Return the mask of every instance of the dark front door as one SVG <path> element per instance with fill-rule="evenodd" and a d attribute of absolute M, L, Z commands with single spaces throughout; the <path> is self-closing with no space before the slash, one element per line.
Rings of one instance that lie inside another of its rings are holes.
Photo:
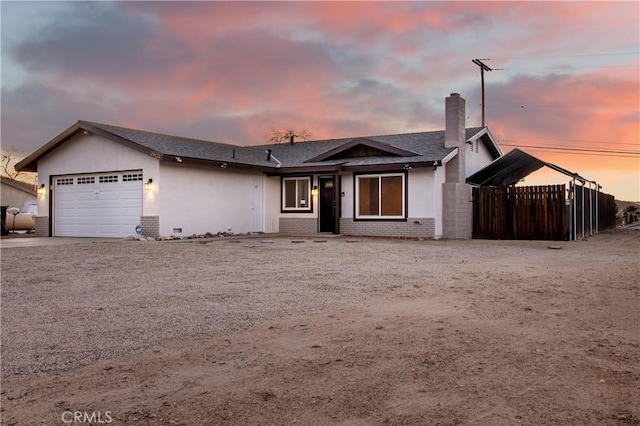
<path fill-rule="evenodd" d="M 320 232 L 335 232 L 335 227 L 335 182 L 333 177 L 319 177 L 319 196 Z"/>

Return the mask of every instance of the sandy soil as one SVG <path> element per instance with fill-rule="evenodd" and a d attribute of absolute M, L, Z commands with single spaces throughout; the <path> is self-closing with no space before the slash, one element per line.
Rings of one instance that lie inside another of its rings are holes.
<path fill-rule="evenodd" d="M 94 424 L 193 425 L 550 425 L 640 425 L 640 232 L 629 230 L 603 234 L 580 242 L 508 241 L 403 241 L 333 238 L 319 244 L 308 238 L 299 244 L 285 238 L 186 243 L 117 242 L 2 250 L 2 424 L 72 424 L 70 412 L 93 414 Z"/>

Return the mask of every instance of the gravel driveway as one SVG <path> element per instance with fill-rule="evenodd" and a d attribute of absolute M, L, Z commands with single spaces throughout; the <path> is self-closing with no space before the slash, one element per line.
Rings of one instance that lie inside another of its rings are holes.
<path fill-rule="evenodd" d="M 408 246 L 387 241 L 354 242 L 341 238 L 295 240 L 277 239 L 246 239 L 206 242 L 109 242 L 8 249 L 2 250 L 2 377 L 33 375 L 80 366 L 96 361 L 138 352 L 147 349 L 152 343 L 169 338 L 224 333 L 245 329 L 256 322 L 288 315 L 315 312 L 327 306 L 363 300 L 399 286 L 397 276 L 405 273 L 402 264 L 415 262 Z M 386 250 L 394 255 L 394 264 L 382 267 L 380 257 Z"/>
<path fill-rule="evenodd" d="M 2 424 L 58 424 L 67 411 L 108 414 L 115 424 L 166 425 L 218 424 L 231 425 L 303 424 L 494 425 L 583 424 L 640 424 L 640 333 L 637 326 L 640 322 L 640 233 L 622 229 L 577 242 L 513 241 L 405 241 L 361 238 L 352 242 L 346 238 L 306 239 L 227 239 L 210 242 L 99 242 L 40 247 L 2 248 Z"/>

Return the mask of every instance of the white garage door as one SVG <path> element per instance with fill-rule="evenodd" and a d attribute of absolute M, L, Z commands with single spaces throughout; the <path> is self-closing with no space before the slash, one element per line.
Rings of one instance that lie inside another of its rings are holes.
<path fill-rule="evenodd" d="M 53 179 L 54 191 L 53 195 L 54 207 L 54 236 L 93 237 L 123 237 L 135 234 L 135 227 L 139 225 L 142 212 L 142 196 L 143 188 L 141 171 L 129 172 L 123 172 L 62 176 L 57 176 Z"/>

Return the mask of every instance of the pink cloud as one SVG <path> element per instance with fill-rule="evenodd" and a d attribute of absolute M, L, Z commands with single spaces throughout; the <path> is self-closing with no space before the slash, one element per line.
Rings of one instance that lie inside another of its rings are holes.
<path fill-rule="evenodd" d="M 523 148 L 527 151 L 540 152 L 543 158 L 576 171 L 588 169 L 605 169 L 637 173 L 640 157 L 617 157 L 602 155 L 581 155 L 544 150 L 545 147 L 557 148 L 561 147 L 640 152 L 640 129 L 638 122 L 640 107 L 638 96 L 640 89 L 637 78 L 612 78 L 610 72 L 603 70 L 587 75 L 569 76 L 550 76 L 543 78 L 519 78 L 506 85 L 492 85 L 492 98 L 493 105 L 505 105 L 504 109 L 487 107 L 492 117 L 487 123 L 497 136 L 522 145 L 533 145 L 539 148 Z"/>

